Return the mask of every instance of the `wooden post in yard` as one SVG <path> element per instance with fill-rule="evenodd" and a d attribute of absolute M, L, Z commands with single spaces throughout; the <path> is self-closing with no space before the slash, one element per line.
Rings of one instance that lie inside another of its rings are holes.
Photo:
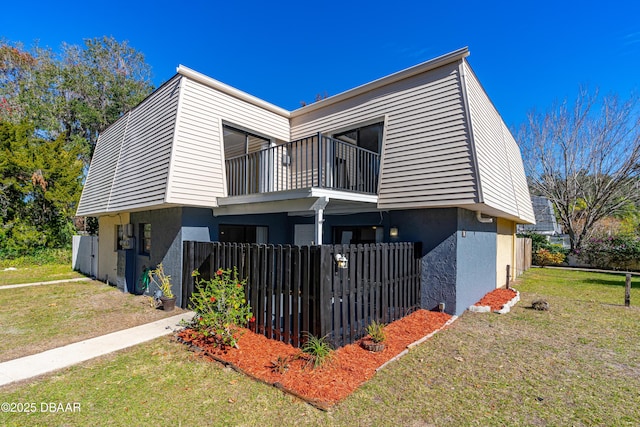
<path fill-rule="evenodd" d="M 628 307 L 630 306 L 630 300 L 631 280 L 631 274 L 627 272 L 626 276 L 625 285 L 625 306 Z"/>
<path fill-rule="evenodd" d="M 511 279 L 510 275 L 511 271 L 511 267 L 512 266 L 508 265 L 506 267 L 506 289 L 510 289 L 510 283 Z"/>

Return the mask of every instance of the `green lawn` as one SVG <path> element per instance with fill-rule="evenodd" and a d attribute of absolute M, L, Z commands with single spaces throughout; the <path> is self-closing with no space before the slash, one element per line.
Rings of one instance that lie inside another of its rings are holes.
<path fill-rule="evenodd" d="M 49 281 L 85 277 L 80 273 L 73 271 L 70 263 L 68 264 L 51 264 L 39 265 L 21 266 L 14 270 L 3 270 L 8 267 L 0 267 L 0 286 L 6 285 L 28 283 Z M 11 263 L 4 261 L 5 265 L 11 265 Z"/>
<path fill-rule="evenodd" d="M 180 345 L 164 338 L 57 373 L 32 383 L 2 388 L 4 402 L 34 402 L 40 410 L 40 402 L 80 403 L 82 411 L 74 413 L 1 413 L 0 425 L 268 425 L 406 425 L 410 426 L 595 425 L 640 425 L 640 319 L 638 278 L 634 278 L 631 308 L 624 308 L 624 276 L 570 272 L 547 269 L 534 269 L 526 273 L 518 286 L 522 300 L 507 314 L 464 313 L 451 327 L 414 349 L 397 362 L 391 364 L 353 394 L 328 412 L 319 411 L 279 391 L 219 365 L 196 358 Z M 535 298 L 546 298 L 552 309 L 544 313 L 527 308 Z"/>
<path fill-rule="evenodd" d="M 178 313 L 158 310 L 151 306 L 150 298 L 123 293 L 99 281 L 84 281 L 7 289 L 0 288 L 0 326 L 0 362 L 53 348 L 111 332 L 149 322 Z"/>

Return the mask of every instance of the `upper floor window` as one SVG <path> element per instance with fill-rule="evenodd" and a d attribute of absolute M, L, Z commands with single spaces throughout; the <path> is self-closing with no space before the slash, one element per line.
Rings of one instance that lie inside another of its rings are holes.
<path fill-rule="evenodd" d="M 381 122 L 338 133 L 333 136 L 336 139 L 353 144 L 365 149 L 379 154 L 381 151 L 384 123 Z"/>
<path fill-rule="evenodd" d="M 265 149 L 270 146 L 270 139 L 260 136 L 227 125 L 223 125 L 223 135 L 225 155 L 225 159 L 229 159 Z"/>

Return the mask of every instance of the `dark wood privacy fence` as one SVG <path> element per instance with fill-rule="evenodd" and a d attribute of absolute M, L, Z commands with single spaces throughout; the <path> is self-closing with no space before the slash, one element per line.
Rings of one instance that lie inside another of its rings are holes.
<path fill-rule="evenodd" d="M 182 294 L 183 308 L 187 307 L 191 294 L 196 291 L 191 272 L 197 269 L 203 279 L 209 279 L 218 268 L 237 268 L 240 277 L 247 280 L 246 293 L 256 319 L 253 330 L 268 337 L 298 346 L 303 343 L 308 333 L 320 337 L 325 336 L 336 348 L 351 343 L 365 335 L 366 326 L 374 320 L 386 323 L 399 319 L 419 307 L 420 295 L 420 261 L 416 256 L 416 243 L 404 243 L 361 245 L 283 246 L 209 242 L 184 242 Z M 348 260 L 347 268 L 338 268 L 336 254 L 344 255 Z"/>

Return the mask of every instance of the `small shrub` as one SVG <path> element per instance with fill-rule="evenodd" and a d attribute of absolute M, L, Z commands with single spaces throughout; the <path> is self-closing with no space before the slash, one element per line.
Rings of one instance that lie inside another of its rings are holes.
<path fill-rule="evenodd" d="M 198 290 L 192 294 L 190 301 L 192 308 L 196 313 L 194 320 L 194 329 L 201 331 L 206 335 L 213 335 L 220 344 L 237 347 L 238 334 L 242 331 L 238 328 L 245 326 L 248 320 L 252 318 L 251 308 L 247 302 L 244 290 L 246 281 L 239 281 L 236 267 L 232 270 L 219 269 L 211 280 L 200 280 L 197 270 L 193 272 Z"/>
<path fill-rule="evenodd" d="M 555 265 L 563 263 L 565 259 L 565 255 L 560 252 L 553 253 L 546 249 L 538 249 L 533 256 L 533 262 L 537 265 L 543 267 L 547 265 Z"/>
<path fill-rule="evenodd" d="M 13 267 L 26 267 L 36 265 L 65 264 L 71 265 L 72 259 L 72 252 L 71 248 L 36 248 L 29 253 L 21 255 L 14 253 L 7 253 L 0 250 L 0 268 Z"/>
<path fill-rule="evenodd" d="M 620 235 L 594 238 L 588 240 L 576 254 L 583 260 L 594 267 L 618 269 L 627 268 L 640 258 L 640 239 L 636 236 L 625 234 L 618 234 Z"/>
<path fill-rule="evenodd" d="M 174 298 L 174 295 L 172 291 L 171 276 L 165 274 L 163 264 L 159 263 L 155 269 L 148 272 L 150 280 L 161 290 L 164 297 L 169 298 Z"/>
<path fill-rule="evenodd" d="M 306 366 L 312 365 L 314 369 L 321 366 L 331 359 L 333 352 L 330 343 L 326 340 L 326 336 L 320 338 L 313 335 L 309 334 L 307 340 L 302 347 L 302 352 L 308 355 L 309 359 Z"/>
<path fill-rule="evenodd" d="M 374 343 L 379 343 L 384 342 L 386 338 L 385 331 L 385 324 L 381 323 L 374 320 L 368 325 L 366 329 L 368 334 Z"/>
<path fill-rule="evenodd" d="M 289 357 L 285 356 L 279 356 L 276 360 L 271 362 L 270 368 L 273 373 L 283 374 L 288 370 L 289 366 Z"/>

